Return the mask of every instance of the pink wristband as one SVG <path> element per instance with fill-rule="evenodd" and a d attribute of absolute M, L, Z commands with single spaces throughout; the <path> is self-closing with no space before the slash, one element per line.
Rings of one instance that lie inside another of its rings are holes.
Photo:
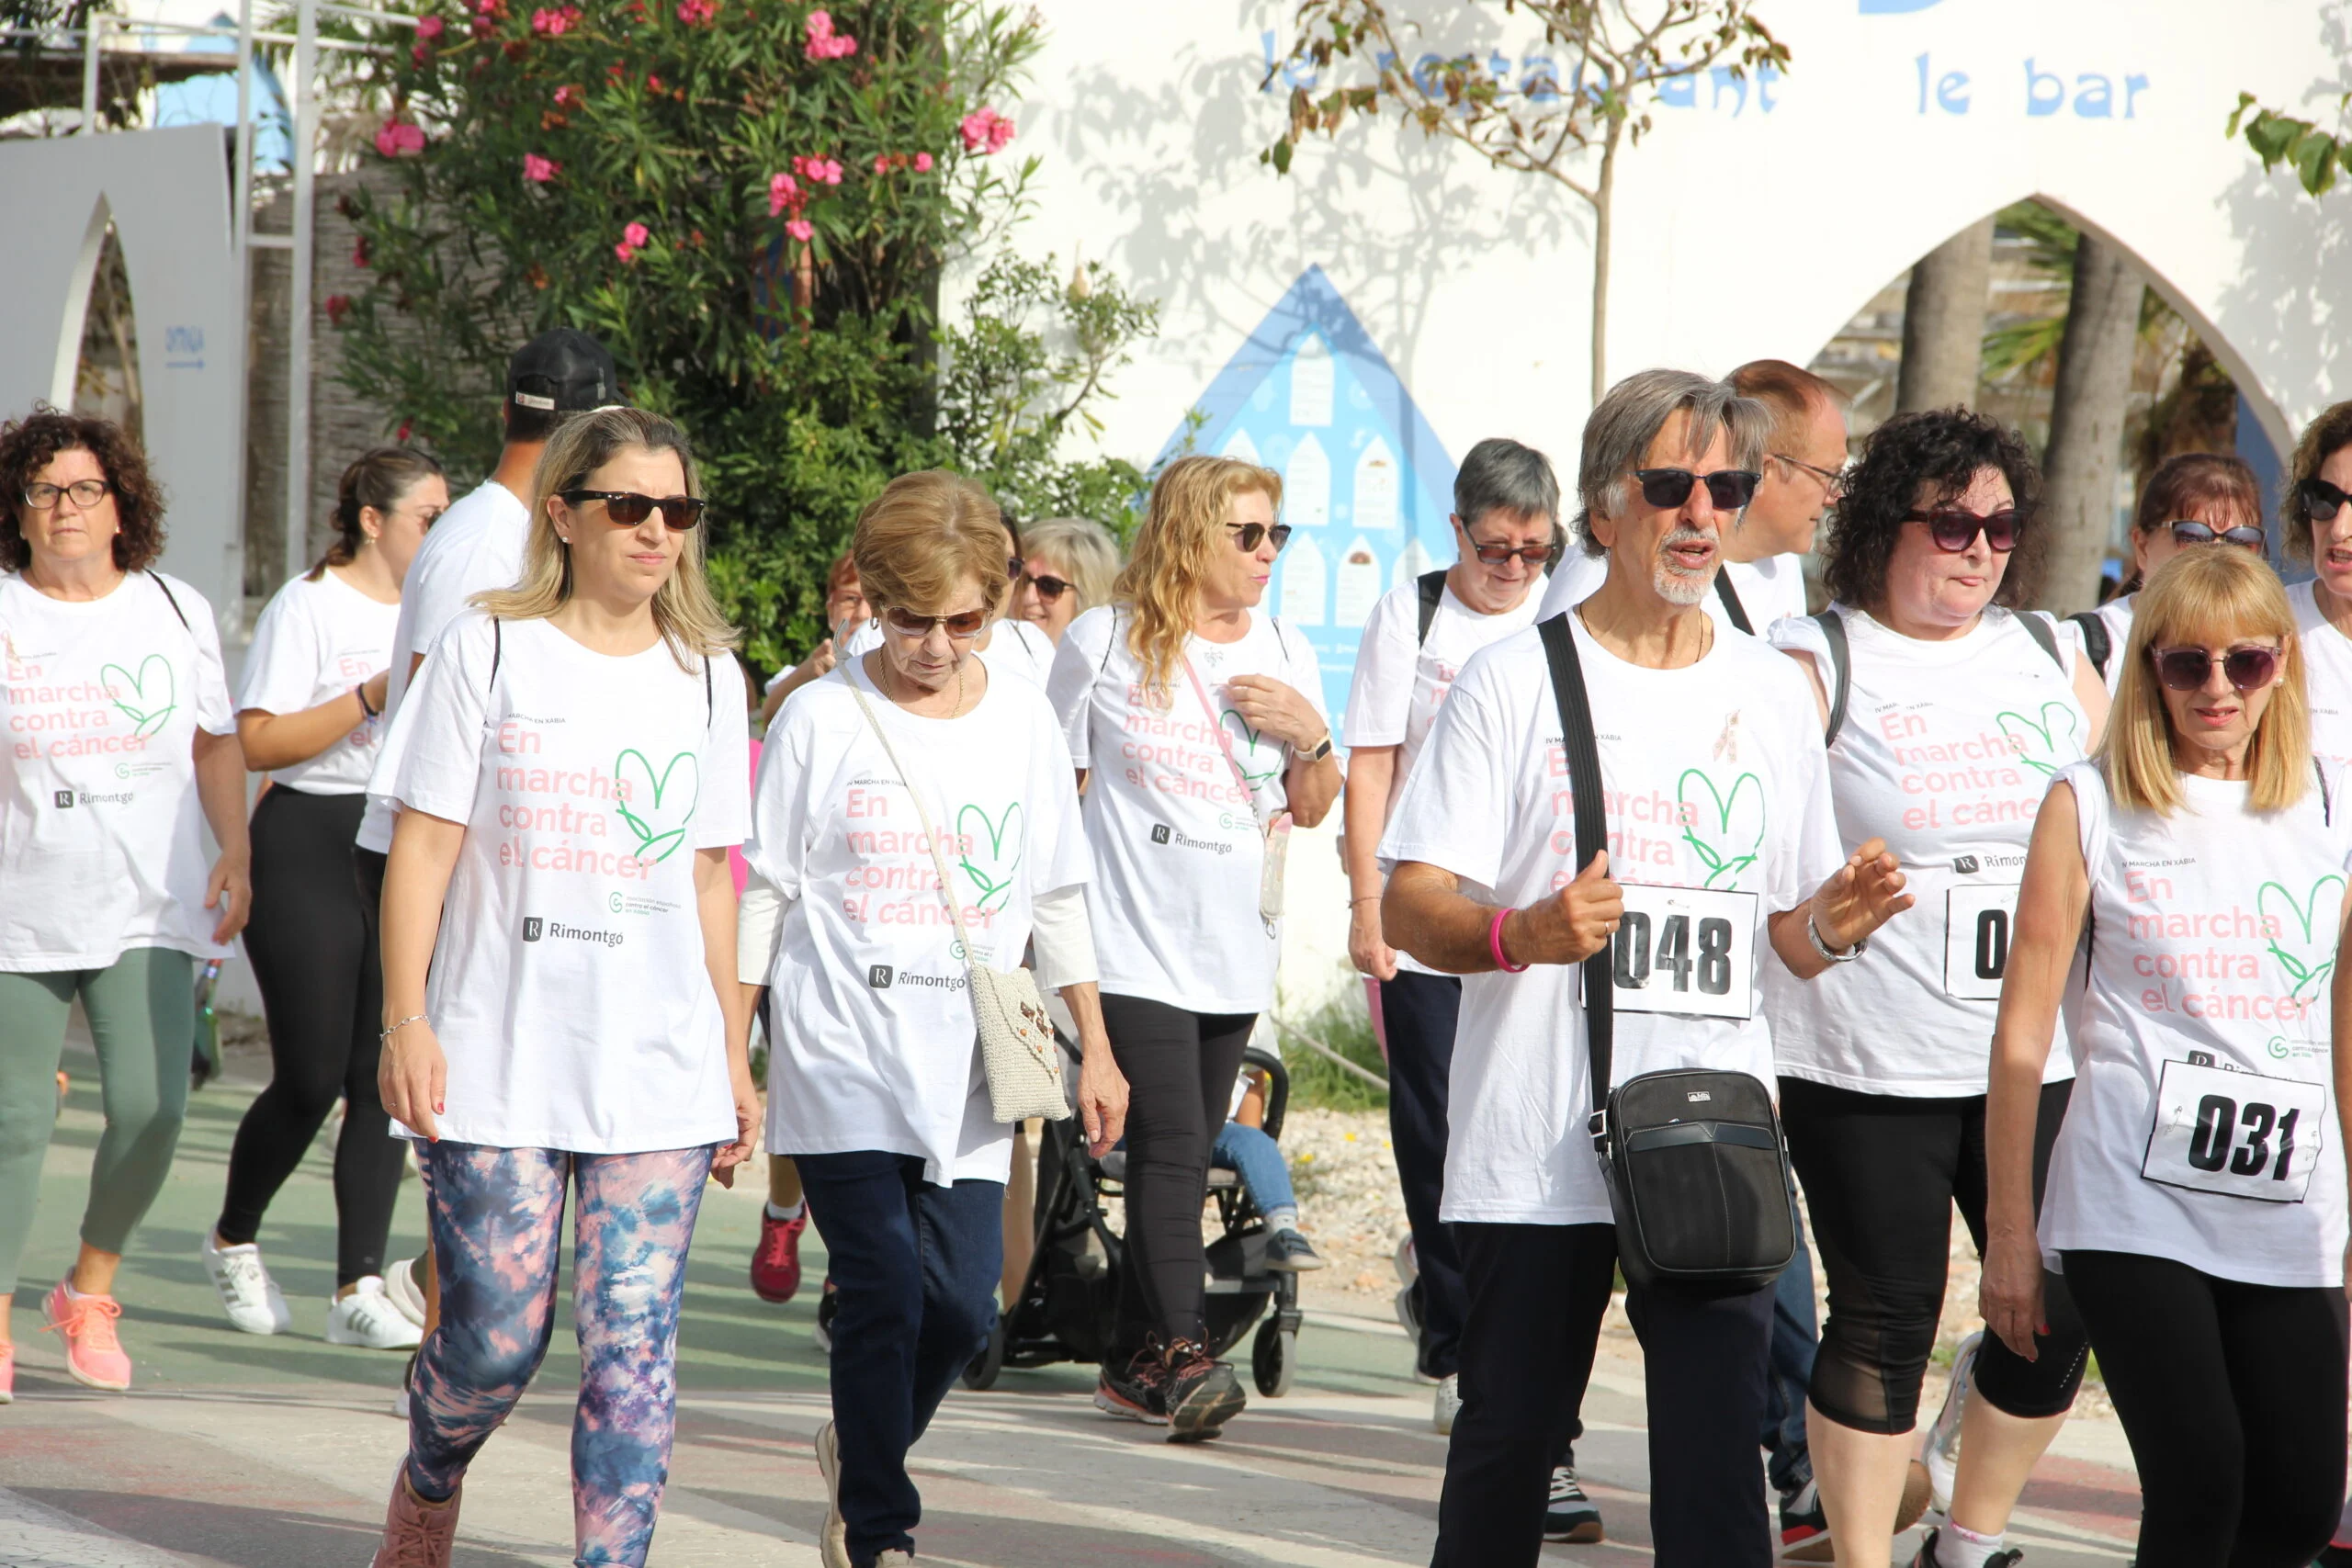
<path fill-rule="evenodd" d="M 1498 969 L 1506 973 L 1522 973 L 1530 966 L 1525 964 L 1515 964 L 1510 960 L 1505 952 L 1501 938 L 1503 923 L 1511 910 L 1506 908 L 1498 909 L 1490 925 L 1488 933 L 1490 952 Z"/>

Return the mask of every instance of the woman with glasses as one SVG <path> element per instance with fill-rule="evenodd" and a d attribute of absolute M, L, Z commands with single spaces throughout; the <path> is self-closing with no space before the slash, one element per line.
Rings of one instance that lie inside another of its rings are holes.
<path fill-rule="evenodd" d="M 1341 784 L 1313 651 L 1304 638 L 1258 609 L 1289 528 L 1276 522 L 1282 483 L 1274 472 L 1234 458 L 1180 457 L 1158 478 L 1113 604 L 1081 614 L 1060 643 L 1050 690 L 1085 790 L 1085 826 L 1094 864 L 1093 910 L 1109 1040 L 1132 1093 L 1125 1165 L 1126 1245 L 1117 1323 L 1094 1400 L 1107 1413 L 1166 1427 L 1177 1441 L 1211 1438 L 1244 1405 L 1232 1369 L 1209 1355 L 1203 1313 L 1204 1251 L 1199 1223 L 1209 1160 L 1256 1017 L 1272 1002 L 1290 826 L 1316 826 L 1335 804 Z"/>
<path fill-rule="evenodd" d="M 2279 584 L 2260 560 L 2237 550 L 2199 550 L 2159 567 L 2140 596 L 2109 733 L 2096 759 L 2066 767 L 2042 803 L 2031 839 L 1996 1037 L 1987 1131 L 1988 1230 L 1980 1297 L 1988 1329 L 2020 1356 L 2052 1354 L 2038 1333 L 2059 1278 L 2075 1303 L 2135 1459 L 2143 1504 L 2136 1559 L 2142 1568 L 2302 1568 L 2327 1544 L 2344 1491 L 2346 1354 L 2345 1155 L 2333 1089 L 2345 1071 L 2335 1024 L 2352 991 L 2341 965 L 2352 825 L 2342 772 L 2314 769 L 2307 735 L 2301 637 Z M 2036 1213 L 2044 1064 L 2061 1011 L 2074 1013 L 2077 1086 Z"/>
<path fill-rule="evenodd" d="M 828 569 L 823 616 L 829 633 L 800 662 L 782 668 L 768 682 L 757 719 L 763 729 L 771 721 L 786 699 L 795 691 L 831 671 L 852 637 L 868 625 L 873 612 L 863 592 L 853 556 L 845 549 Z"/>
<path fill-rule="evenodd" d="M 2289 554 L 2309 562 L 2315 576 L 2286 590 L 2303 646 L 2314 751 L 2332 765 L 2352 767 L 2352 400 L 2333 405 L 2312 422 L 2298 443 L 2280 511 L 2284 544 Z"/>
<path fill-rule="evenodd" d="M 2140 488 L 2132 537 L 2134 568 L 2116 595 L 2099 607 L 2070 616 L 2067 624 L 2101 675 L 2111 697 L 2123 668 L 2115 656 L 2129 638 L 2136 593 L 2154 570 L 2183 549 L 2218 542 L 2264 556 L 2267 546 L 2259 486 L 2250 466 L 2233 455 L 2178 454 L 2162 461 Z"/>
<path fill-rule="evenodd" d="M 1997 1343 L 1962 1346 L 1949 1400 L 1924 1444 L 1912 1435 L 1945 1293 L 1951 1215 L 1955 1201 L 1980 1248 L 1984 1238 L 1984 1093 L 1996 1003 L 2030 824 L 2050 778 L 2095 745 L 2108 703 L 2102 683 L 2045 617 L 2013 608 L 2030 599 L 2046 536 L 2035 515 L 2041 477 L 2019 438 L 1988 418 L 1956 408 L 1895 415 L 1869 437 L 1824 541 L 1824 577 L 1834 602 L 1822 616 L 1781 621 L 1772 639 L 1810 671 L 1822 710 L 1840 840 L 1882 838 L 1903 864 L 1917 903 L 1874 935 L 1871 957 L 1801 986 L 1770 969 L 1766 992 L 1790 1155 L 1804 1190 L 1827 1281 L 1828 1307 L 1809 1389 L 1808 1432 L 1815 1479 L 1839 1562 L 1883 1562 L 1932 1490 L 1949 1522 L 1921 1547 L 1917 1568 L 2004 1568 L 2005 1526 L 2029 1472 L 2070 1409 L 2082 1370 L 2082 1335 L 2061 1290 L 2053 1290 L 2038 1359 Z M 2041 1093 L 2041 1167 L 2064 1112 L 2071 1061 L 2057 1052 Z"/>
<path fill-rule="evenodd" d="M 56 1076 L 74 1004 L 80 1001 L 96 1051 L 105 1126 L 96 1147 L 75 1263 L 42 1303 L 74 1379 L 100 1389 L 127 1389 L 133 1370 L 114 1326 L 123 1309 L 111 1292 L 122 1252 L 166 1179 L 185 1112 L 195 1032 L 195 964 L 229 956 L 250 902 L 243 770 L 212 608 L 188 583 L 152 570 L 164 547 L 164 502 L 136 443 L 114 423 L 43 407 L 0 428 L 0 1404 L 11 1397 L 14 1364 L 9 1313 L 58 1108 Z"/>
<path fill-rule="evenodd" d="M 450 502 L 440 465 L 424 453 L 395 446 L 371 451 L 345 468 L 338 490 L 336 542 L 309 572 L 289 580 L 261 613 L 246 659 L 237 717 L 247 768 L 269 777 L 252 818 L 254 909 L 244 942 L 265 1004 L 272 1058 L 272 1081 L 245 1111 L 232 1145 L 221 1213 L 199 1249 L 231 1325 L 250 1334 L 277 1334 L 292 1319 L 254 1240 L 268 1205 L 300 1161 L 339 1097 L 348 1108 L 334 1156 L 338 1233 L 336 1287 L 325 1321 L 328 1343 L 384 1349 L 414 1348 L 422 1332 L 386 1292 L 384 1254 L 405 1156 L 390 1136 L 377 1086 L 382 992 L 375 903 L 361 897 L 355 842 L 378 742 L 403 579 L 426 531 Z"/>
<path fill-rule="evenodd" d="M 906 1469 L 906 1454 L 989 1333 L 1012 1129 L 997 1121 L 977 1053 L 972 977 L 979 967 L 1015 970 L 1034 935 L 1038 981 L 1069 1005 L 1082 1051 L 1076 1109 L 1097 1156 L 1120 1136 L 1125 1092 L 1103 1032 L 1084 890 L 1090 873 L 1069 758 L 1041 688 L 998 674 L 973 649 L 1011 588 L 995 505 L 969 480 L 936 470 L 896 478 L 859 517 L 853 544 L 861 580 L 881 616 L 883 642 L 788 704 L 762 752 L 738 966 L 747 992 L 767 986 L 779 1028 L 769 1059 L 768 1146 L 795 1158 L 836 1285 L 829 1348 L 832 1414 L 815 1443 L 831 1501 L 820 1544 L 825 1568 L 911 1562 L 922 1502 Z"/>
<path fill-rule="evenodd" d="M 1040 628 L 1057 646 L 1073 620 L 1086 609 L 1108 603 L 1120 562 L 1116 543 L 1103 526 L 1088 519 L 1065 516 L 1030 524 L 1022 531 L 1022 568 L 1015 577 L 1009 615 Z"/>
<path fill-rule="evenodd" d="M 702 1189 L 750 1156 L 759 1108 L 747 1061 L 748 1018 L 735 977 L 736 899 L 726 852 L 745 836 L 749 787 L 740 670 L 705 580 L 695 467 L 684 433 L 658 414 L 607 407 L 559 425 L 537 465 L 521 579 L 454 620 L 427 654 L 395 717 L 369 784 L 400 807 L 383 888 L 382 1103 L 418 1153 L 441 1292 L 441 1312 L 413 1366 L 407 1453 L 394 1482 L 377 1568 L 445 1568 L 467 1467 L 519 1399 L 550 1342 L 567 1187 L 575 1192 L 572 1292 L 582 1372 L 571 1446 L 577 1556 L 582 1562 L 642 1565 L 658 1515 L 673 1425 L 678 1306 Z"/>

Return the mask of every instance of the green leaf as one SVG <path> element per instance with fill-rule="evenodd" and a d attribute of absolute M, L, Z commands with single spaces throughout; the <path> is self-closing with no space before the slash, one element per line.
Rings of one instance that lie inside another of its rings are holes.
<path fill-rule="evenodd" d="M 1287 136 L 1274 141 L 1271 150 L 1272 163 L 1278 175 L 1286 175 L 1289 171 L 1293 155 L 1293 144 Z"/>
<path fill-rule="evenodd" d="M 2319 197 L 2334 185 L 2337 164 L 2343 157 L 2342 145 L 2333 138 L 2313 130 L 2301 139 L 2294 152 L 2294 164 L 2299 181 L 2309 194 Z"/>

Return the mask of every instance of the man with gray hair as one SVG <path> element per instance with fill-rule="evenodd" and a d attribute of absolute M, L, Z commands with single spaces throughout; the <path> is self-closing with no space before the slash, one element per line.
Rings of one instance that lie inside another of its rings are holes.
<path fill-rule="evenodd" d="M 1706 614 L 1729 520 L 1752 495 L 1771 419 L 1760 405 L 1698 375 L 1651 369 L 1613 387 L 1586 424 L 1579 476 L 1580 531 L 1608 559 L 1602 588 L 1563 618 L 1498 641 L 1471 659 L 1456 680 L 1388 821 L 1378 855 L 1390 871 L 1383 908 L 1388 939 L 1434 970 L 1464 976 L 1442 1214 L 1452 1226 L 1469 1295 L 1461 1351 L 1461 1399 L 1440 1507 L 1436 1568 L 1527 1568 L 1541 1551 L 1548 1468 L 1582 1399 L 1618 1258 L 1612 1207 L 1587 1126 L 1611 1085 L 1659 1070 L 1696 1067 L 1771 1082 L 1775 1072 L 1759 1004 L 1759 966 L 1776 961 L 1802 979 L 1861 956 L 1869 933 L 1908 903 L 1898 865 L 1877 840 L 1840 852 L 1813 694 L 1762 641 L 1723 633 Z M 1775 1555 L 1754 1446 L 1763 1419 L 1773 1290 L 1710 1297 L 1636 1285 L 1627 1309 L 1645 1350 L 1653 1545 L 1660 1568 L 1766 1568 Z M 1545 636 L 1566 637 L 1588 699 L 1600 775 L 1598 800 L 1573 786 Z M 1593 1085 L 1578 964 L 1613 945 L 1614 1072 Z M 1604 849 L 1579 866 L 1575 827 L 1595 811 Z M 1648 940 L 1617 940 L 1622 919 Z"/>

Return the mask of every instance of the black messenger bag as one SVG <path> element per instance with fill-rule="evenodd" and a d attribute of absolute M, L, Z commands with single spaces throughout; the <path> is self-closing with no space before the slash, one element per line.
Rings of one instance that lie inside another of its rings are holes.
<path fill-rule="evenodd" d="M 1651 1072 L 1611 1085 L 1614 949 L 1607 945 L 1583 964 L 1583 1001 L 1592 1086 L 1601 1105 L 1589 1123 L 1613 1212 L 1620 1266 L 1631 1285 L 1699 1296 L 1737 1295 L 1771 1284 L 1792 1261 L 1797 1244 L 1781 1133 L 1769 1086 L 1747 1073 L 1694 1068 Z M 1541 622 L 1573 792 L 1577 864 L 1580 871 L 1607 843 L 1600 767 L 1589 702 L 1566 614 Z"/>

